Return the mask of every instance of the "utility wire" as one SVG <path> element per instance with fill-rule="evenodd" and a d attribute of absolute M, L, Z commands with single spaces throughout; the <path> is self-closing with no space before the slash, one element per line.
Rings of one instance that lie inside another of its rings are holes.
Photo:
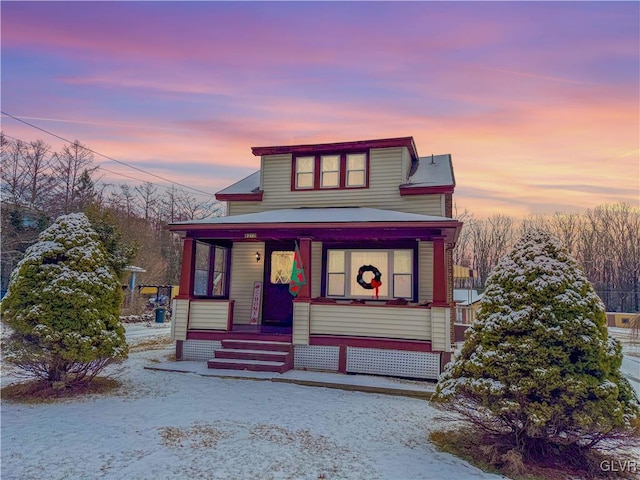
<path fill-rule="evenodd" d="M 208 196 L 213 197 L 213 194 L 176 182 L 134 166 L 127 163 L 108 156 L 84 146 L 86 150 L 96 155 L 138 171 L 169 183 L 174 184 L 187 189 L 195 191 Z M 70 144 L 76 143 L 72 141 L 45 129 L 21 119 L 4 111 L 0 111 L 1 114 L 9 117 L 24 124 L 50 135 Z"/>

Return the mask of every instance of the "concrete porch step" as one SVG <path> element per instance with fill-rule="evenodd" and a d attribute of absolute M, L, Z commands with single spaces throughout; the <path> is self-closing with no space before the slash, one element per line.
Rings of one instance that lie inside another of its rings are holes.
<path fill-rule="evenodd" d="M 293 344 L 284 342 L 249 340 L 245 340 L 223 339 L 221 342 L 224 349 L 247 350 L 264 350 L 268 351 L 291 352 Z"/>
<path fill-rule="evenodd" d="M 290 352 L 263 350 L 252 350 L 238 349 L 224 348 L 215 351 L 215 359 L 233 359 L 248 360 L 271 361 L 285 362 Z"/>
<path fill-rule="evenodd" d="M 231 369 L 238 370 L 265 371 L 283 373 L 290 369 L 285 362 L 253 360 L 229 359 L 217 358 L 207 362 L 208 368 L 215 369 Z"/>

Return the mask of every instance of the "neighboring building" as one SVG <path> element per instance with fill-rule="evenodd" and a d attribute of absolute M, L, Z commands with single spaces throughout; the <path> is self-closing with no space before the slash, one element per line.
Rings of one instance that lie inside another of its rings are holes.
<path fill-rule="evenodd" d="M 475 289 L 454 289 L 453 297 L 456 305 L 456 323 L 463 324 L 472 324 L 480 308 L 480 302 L 484 294 L 479 294 Z"/>
<path fill-rule="evenodd" d="M 632 328 L 634 324 L 634 319 L 640 317 L 640 313 L 630 313 L 610 312 L 606 312 L 607 320 L 607 325 L 610 327 L 628 328 Z M 635 321 L 638 322 L 638 320 Z"/>
<path fill-rule="evenodd" d="M 217 193 L 216 199 L 228 202 L 228 216 L 170 224 L 169 230 L 183 234 L 184 248 L 179 295 L 174 299 L 172 334 L 176 342 L 176 358 L 187 360 L 209 360 L 209 367 L 261 369 L 280 371 L 297 368 L 436 379 L 451 355 L 452 326 L 455 315 L 453 300 L 453 268 L 451 252 L 463 224 L 451 218 L 455 183 L 450 155 L 419 157 L 412 137 L 399 138 L 339 143 L 252 148 L 253 154 L 261 157 L 261 170 Z M 289 290 L 296 243 L 307 280 L 294 300 Z"/>

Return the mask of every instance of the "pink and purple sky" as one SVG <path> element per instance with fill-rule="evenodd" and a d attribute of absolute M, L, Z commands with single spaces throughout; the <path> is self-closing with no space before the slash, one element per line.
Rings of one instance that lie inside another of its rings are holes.
<path fill-rule="evenodd" d="M 78 140 L 102 154 L 212 194 L 259 169 L 259 159 L 251 154 L 250 147 L 414 136 L 420 155 L 452 153 L 457 184 L 455 202 L 480 217 L 500 213 L 523 217 L 531 213 L 576 212 L 604 203 L 625 202 L 640 207 L 640 2 L 257 2 L 1 2 L 2 110 L 71 140 Z M 2 115 L 3 133 L 27 141 L 41 138 L 58 150 L 61 141 Z M 105 181 L 113 183 L 132 182 L 110 172 L 119 172 L 146 181 L 163 182 L 97 156 Z"/>

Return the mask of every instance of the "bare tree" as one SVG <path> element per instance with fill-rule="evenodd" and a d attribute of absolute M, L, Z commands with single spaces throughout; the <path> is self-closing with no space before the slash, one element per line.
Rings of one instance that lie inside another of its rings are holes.
<path fill-rule="evenodd" d="M 97 170 L 98 166 L 93 166 L 94 158 L 94 154 L 77 140 L 73 144 L 64 146 L 61 152 L 53 155 L 53 170 L 56 183 L 55 190 L 59 213 L 65 214 L 77 211 L 82 210 L 83 206 L 78 200 L 82 188 L 85 194 L 91 183 L 91 175 Z"/>
<path fill-rule="evenodd" d="M 139 208 L 142 213 L 143 218 L 148 221 L 156 217 L 154 213 L 159 202 L 157 194 L 157 188 L 152 182 L 146 182 L 134 188 L 135 191 L 138 195 L 138 200 Z"/>
<path fill-rule="evenodd" d="M 26 196 L 25 200 L 28 206 L 41 210 L 46 206 L 51 198 L 52 188 L 55 182 L 51 170 L 51 161 L 50 146 L 41 140 L 31 141 L 27 146 L 24 163 L 26 186 Z"/>

